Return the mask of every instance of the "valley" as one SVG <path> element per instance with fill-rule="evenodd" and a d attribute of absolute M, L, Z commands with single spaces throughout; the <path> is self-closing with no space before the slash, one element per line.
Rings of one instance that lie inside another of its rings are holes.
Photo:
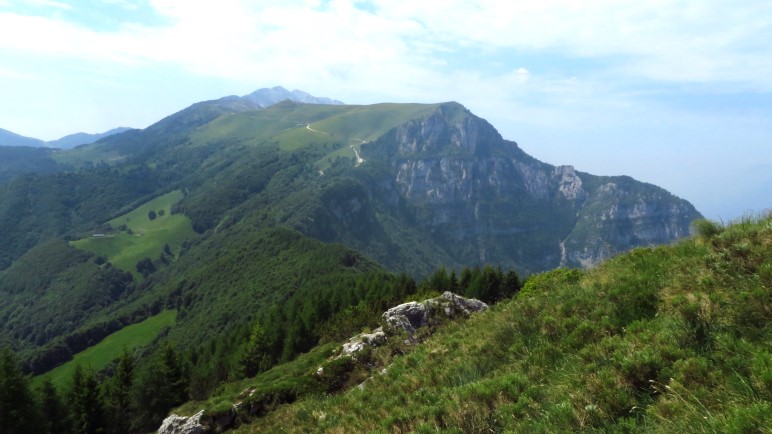
<path fill-rule="evenodd" d="M 46 153 L 53 165 L 33 165 L 24 173 L 10 172 L 0 186 L 0 225 L 7 242 L 0 246 L 0 343 L 14 351 L 23 370 L 36 376 L 38 386 L 48 377 L 61 393 L 69 393 L 74 375 L 95 376 L 107 403 L 115 400 L 118 364 L 135 363 L 125 410 L 134 432 L 154 431 L 171 408 L 192 399 L 188 414 L 202 402 L 213 415 L 235 402 L 221 392 L 253 387 L 278 404 L 298 399 L 320 399 L 309 367 L 321 365 L 338 343 L 361 331 L 377 327 L 381 311 L 407 300 L 423 300 L 448 290 L 494 304 L 490 317 L 518 305 L 524 280 L 527 289 L 558 267 L 579 267 L 570 276 L 594 275 L 596 267 L 631 249 L 649 250 L 689 237 L 700 214 L 690 203 L 658 187 L 625 176 L 603 177 L 538 161 L 459 103 L 346 105 L 304 103 L 286 100 L 263 108 L 248 97 L 227 97 L 192 105 L 142 130 L 129 130 L 71 150 Z M 365 373 L 360 366 L 345 365 L 356 373 L 327 385 L 329 393 L 343 392 Z M 452 375 L 461 385 L 481 381 L 482 366 Z M 397 347 L 389 351 L 417 357 L 425 350 Z M 474 329 L 484 326 L 476 318 L 469 319 Z M 379 364 L 392 356 L 378 353 Z M 265 420 L 283 417 L 282 409 Z"/>

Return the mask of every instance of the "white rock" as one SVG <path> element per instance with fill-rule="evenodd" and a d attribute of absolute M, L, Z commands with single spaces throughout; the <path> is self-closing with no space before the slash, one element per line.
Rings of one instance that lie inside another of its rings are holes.
<path fill-rule="evenodd" d="M 186 417 L 173 414 L 166 418 L 157 432 L 159 434 L 203 434 L 207 432 L 204 426 L 200 424 L 200 420 L 204 413 L 204 410 L 202 410 L 191 417 Z"/>

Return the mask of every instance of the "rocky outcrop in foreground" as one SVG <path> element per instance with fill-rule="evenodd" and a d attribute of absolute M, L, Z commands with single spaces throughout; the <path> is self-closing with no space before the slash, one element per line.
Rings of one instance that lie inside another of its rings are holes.
<path fill-rule="evenodd" d="M 159 434 L 206 434 L 206 429 L 200 422 L 205 410 L 201 410 L 201 411 L 192 416 L 188 417 L 180 416 L 173 414 L 166 418 L 157 432 Z"/>
<path fill-rule="evenodd" d="M 336 359 L 346 356 L 351 356 L 369 346 L 378 346 L 384 344 L 391 336 L 405 336 L 408 342 L 413 343 L 419 342 L 416 331 L 422 328 L 434 326 L 459 317 L 467 317 L 473 313 L 485 310 L 489 307 L 482 301 L 462 297 L 447 291 L 440 296 L 419 302 L 404 303 L 387 310 L 382 316 L 384 326 L 378 328 L 371 333 L 362 333 L 352 338 L 344 344 Z M 284 402 L 293 402 L 296 396 L 288 397 L 271 396 L 267 398 L 268 404 L 259 400 L 267 401 L 265 397 L 254 397 L 254 389 L 247 389 L 248 397 L 225 412 L 217 414 L 208 414 L 205 409 L 189 417 L 172 414 L 165 419 L 156 433 L 161 434 L 205 434 L 222 432 L 233 427 L 242 412 L 251 415 L 265 414 L 272 406 Z M 315 373 L 317 378 L 327 375 L 321 366 Z"/>
<path fill-rule="evenodd" d="M 363 349 L 367 346 L 378 346 L 386 342 L 388 337 L 406 332 L 408 339 L 413 339 L 417 329 L 437 324 L 447 319 L 452 319 L 461 316 L 466 317 L 475 312 L 483 311 L 488 308 L 487 303 L 474 299 L 468 299 L 447 291 L 440 296 L 420 302 L 407 302 L 389 309 L 382 315 L 384 326 L 378 328 L 371 333 L 363 333 L 353 337 L 343 345 L 341 352 L 338 357 L 351 355 Z"/>

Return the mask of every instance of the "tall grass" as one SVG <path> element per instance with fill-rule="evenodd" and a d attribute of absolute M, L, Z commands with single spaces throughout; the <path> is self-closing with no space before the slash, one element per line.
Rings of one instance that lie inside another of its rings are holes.
<path fill-rule="evenodd" d="M 772 317 L 772 253 L 772 215 L 721 226 L 706 225 L 696 237 L 673 246 L 634 250 L 583 274 L 560 270 L 533 277 L 518 296 L 464 322 L 451 323 L 415 349 L 377 348 L 367 362 L 374 364 L 364 385 L 335 395 L 311 394 L 236 430 L 236 432 L 268 432 L 279 429 L 291 432 L 570 432 L 582 430 L 600 432 L 769 432 L 772 421 L 772 333 L 768 320 Z"/>

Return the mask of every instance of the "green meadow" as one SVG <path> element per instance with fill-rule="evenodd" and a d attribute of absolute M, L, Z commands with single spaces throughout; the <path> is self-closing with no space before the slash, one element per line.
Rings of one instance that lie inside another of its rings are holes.
<path fill-rule="evenodd" d="M 137 278 L 142 278 L 136 269 L 137 262 L 144 258 L 158 258 L 167 243 L 175 255 L 184 241 L 189 240 L 196 236 L 189 219 L 181 214 L 172 215 L 170 211 L 172 205 L 180 200 L 183 196 L 182 192 L 177 190 L 154 199 L 138 207 L 132 211 L 107 222 L 117 232 L 99 237 L 93 236 L 71 242 L 74 247 L 92 252 L 104 256 L 117 267 L 130 272 Z M 152 210 L 157 216 L 151 220 L 148 215 Z M 122 230 L 124 224 L 126 229 Z"/>
<path fill-rule="evenodd" d="M 38 384 L 45 378 L 49 378 L 56 387 L 60 390 L 69 385 L 76 366 L 80 365 L 98 371 L 106 367 L 121 355 L 124 348 L 131 350 L 150 343 L 159 333 L 163 328 L 172 326 L 175 322 L 177 314 L 176 310 L 169 310 L 160 313 L 139 323 L 128 326 L 107 336 L 100 342 L 75 355 L 73 359 L 40 376 L 35 377 L 33 381 Z"/>

